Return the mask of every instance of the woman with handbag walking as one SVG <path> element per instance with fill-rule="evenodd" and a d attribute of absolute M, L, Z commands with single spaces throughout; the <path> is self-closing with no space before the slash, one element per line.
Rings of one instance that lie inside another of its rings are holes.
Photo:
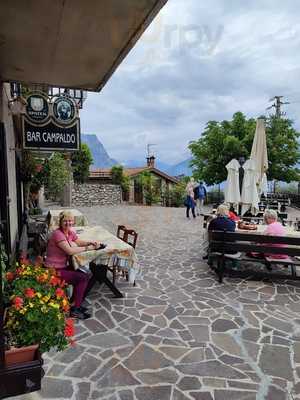
<path fill-rule="evenodd" d="M 193 218 L 196 218 L 195 212 L 195 208 L 196 204 L 194 198 L 194 187 L 195 183 L 193 178 L 191 178 L 186 187 L 186 198 L 184 204 L 186 207 L 186 217 L 190 219 L 189 215 L 190 209 L 192 212 Z"/>

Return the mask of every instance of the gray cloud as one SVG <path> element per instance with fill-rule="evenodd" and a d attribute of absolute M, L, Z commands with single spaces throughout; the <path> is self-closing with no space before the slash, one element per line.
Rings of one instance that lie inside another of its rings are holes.
<path fill-rule="evenodd" d="M 300 103 L 299 73 L 300 63 L 300 25 L 299 18 L 300 4 L 292 0 L 283 2 L 278 0 L 254 0 L 247 2 L 240 0 L 213 0 L 207 3 L 196 0 L 169 0 L 166 6 L 113 76 L 100 94 L 90 94 L 81 113 L 81 124 L 83 133 L 96 133 L 112 157 L 122 161 L 129 159 L 144 159 L 147 143 L 156 143 L 155 153 L 162 161 L 173 163 L 181 161 L 188 156 L 187 145 L 189 141 L 198 138 L 208 120 L 229 119 L 235 111 L 241 110 L 249 117 L 256 117 L 265 112 L 269 98 L 275 95 L 284 95 L 292 104 L 284 108 L 290 118 L 294 119 L 298 128 L 297 114 Z"/>

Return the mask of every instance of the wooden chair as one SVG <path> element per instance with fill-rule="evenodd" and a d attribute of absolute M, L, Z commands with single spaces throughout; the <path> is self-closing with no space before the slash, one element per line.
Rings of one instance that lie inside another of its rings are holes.
<path fill-rule="evenodd" d="M 136 231 L 133 229 L 125 227 L 127 226 L 122 225 L 118 225 L 117 233 L 117 237 L 129 244 L 134 248 L 136 247 L 136 244 L 138 235 Z"/>
<path fill-rule="evenodd" d="M 135 250 L 137 241 L 138 235 L 136 231 L 134 229 L 126 227 L 125 225 L 118 225 L 117 232 L 117 237 L 130 245 L 131 245 Z M 118 265 L 114 265 L 116 266 L 113 266 L 113 284 L 115 281 L 118 268 Z M 128 273 L 128 272 L 123 270 L 122 272 L 123 276 L 125 276 L 127 281 L 129 280 Z M 135 281 L 133 285 L 135 286 Z"/>

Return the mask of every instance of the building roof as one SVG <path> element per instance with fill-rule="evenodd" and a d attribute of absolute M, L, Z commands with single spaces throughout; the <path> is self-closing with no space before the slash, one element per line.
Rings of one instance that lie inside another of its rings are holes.
<path fill-rule="evenodd" d="M 123 171 L 126 176 L 130 177 L 134 177 L 140 174 L 140 173 L 148 171 L 148 172 L 152 172 L 157 175 L 162 177 L 167 180 L 175 184 L 179 182 L 177 179 L 163 172 L 158 169 L 153 167 L 149 167 L 145 166 L 146 167 L 129 168 L 125 168 Z M 89 178 L 98 178 L 107 179 L 111 178 L 111 169 L 109 168 L 102 168 L 104 169 L 99 169 L 91 170 L 89 176 Z"/>
<path fill-rule="evenodd" d="M 94 91 L 100 91 L 158 13 L 162 7 L 166 4 L 167 0 L 71 0 L 14 0 L 14 1 L 0 1 L 0 81 L 16 81 L 28 84 L 40 84 L 58 87 L 73 88 Z"/>

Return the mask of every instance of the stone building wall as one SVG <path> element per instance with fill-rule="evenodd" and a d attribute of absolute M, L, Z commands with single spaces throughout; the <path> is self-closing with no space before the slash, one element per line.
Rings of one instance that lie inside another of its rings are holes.
<path fill-rule="evenodd" d="M 72 206 L 83 206 L 106 205 L 119 205 L 122 200 L 122 193 L 120 185 L 108 184 L 91 183 L 77 184 L 74 183 L 72 193 Z"/>

